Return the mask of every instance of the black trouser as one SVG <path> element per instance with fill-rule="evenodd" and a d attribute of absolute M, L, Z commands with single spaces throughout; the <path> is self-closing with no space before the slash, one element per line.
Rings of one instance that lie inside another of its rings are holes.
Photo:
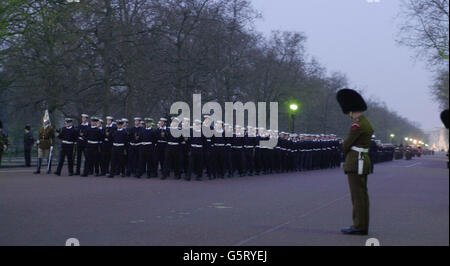
<path fill-rule="evenodd" d="M 130 173 L 136 174 L 137 168 L 138 170 L 139 154 L 139 146 L 135 145 L 131 145 L 133 144 L 131 142 L 129 146 L 128 145 L 127 170 L 127 174 L 132 174 Z"/>
<path fill-rule="evenodd" d="M 225 159 L 225 168 L 228 173 L 228 176 L 231 176 L 232 174 L 233 169 L 232 158 L 232 148 L 230 147 L 225 147 L 225 155 L 224 153 Z"/>
<path fill-rule="evenodd" d="M 186 144 L 181 144 L 181 153 L 182 151 L 181 160 L 181 164 L 182 170 L 185 175 L 188 175 L 189 161 L 189 146 Z"/>
<path fill-rule="evenodd" d="M 125 175 L 126 164 L 125 147 L 125 146 L 118 147 L 114 146 L 113 145 L 112 152 L 111 169 L 110 173 L 111 175 L 120 174 Z"/>
<path fill-rule="evenodd" d="M 139 165 L 137 173 L 138 176 L 144 175 L 142 174 L 146 173 L 148 178 L 149 177 L 156 174 L 156 169 L 153 167 L 155 166 L 154 161 L 155 158 L 154 153 L 155 148 L 153 144 L 146 144 L 148 145 L 143 145 L 139 146 Z"/>
<path fill-rule="evenodd" d="M 86 148 L 85 149 L 86 158 L 85 160 L 84 175 L 87 175 L 94 172 L 94 167 L 97 163 L 99 158 L 99 149 L 98 144 L 87 144 Z"/>
<path fill-rule="evenodd" d="M 108 144 L 107 145 L 103 145 L 101 149 L 101 159 L 102 157 L 101 164 L 101 174 L 103 175 L 107 173 L 110 173 L 110 167 L 112 152 L 112 145 Z"/>
<path fill-rule="evenodd" d="M 258 174 L 259 174 L 262 169 L 263 165 L 262 149 L 258 147 L 255 148 L 254 163 L 255 161 L 254 165 L 255 173 Z"/>
<path fill-rule="evenodd" d="M 31 149 L 25 148 L 24 152 L 25 162 L 25 166 L 29 167 L 30 165 L 31 167 Z"/>
<path fill-rule="evenodd" d="M 181 173 L 181 157 L 180 146 L 178 145 L 167 145 L 165 153 L 164 165 L 163 172 L 163 176 L 167 178 L 170 174 L 170 170 L 173 169 L 176 177 L 179 177 Z"/>
<path fill-rule="evenodd" d="M 214 152 L 214 147 L 209 146 L 209 144 L 206 145 L 208 145 L 204 151 L 204 157 L 203 162 L 204 166 L 202 167 L 206 168 L 207 175 L 210 177 L 215 177 L 214 160 L 215 157 Z"/>
<path fill-rule="evenodd" d="M 245 172 L 248 174 L 253 174 L 254 170 L 254 149 L 252 148 L 244 148 L 245 160 L 246 163 L 245 168 Z"/>
<path fill-rule="evenodd" d="M 162 172 L 164 168 L 165 156 L 165 152 L 167 145 L 167 143 L 162 143 L 158 142 L 156 146 L 156 170 L 158 170 L 158 166 Z"/>
<path fill-rule="evenodd" d="M 225 171 L 225 160 L 226 154 L 225 147 L 215 147 L 214 154 L 214 164 L 215 174 L 222 178 L 224 177 Z"/>
<path fill-rule="evenodd" d="M 85 165 L 86 163 L 86 143 L 82 142 L 78 142 L 77 145 L 77 159 L 76 172 L 79 173 L 80 173 L 82 161 L 82 154 L 84 154 L 85 160 Z M 86 168 L 86 165 L 85 166 Z"/>
<path fill-rule="evenodd" d="M 232 173 L 235 174 L 233 173 L 237 170 L 240 175 L 244 174 L 243 173 L 243 165 L 245 165 L 244 160 L 245 160 L 243 154 L 242 148 L 233 148 L 232 154 L 233 164 L 233 168 Z"/>
<path fill-rule="evenodd" d="M 188 178 L 190 178 L 192 173 L 194 173 L 195 174 L 197 178 L 201 178 L 203 173 L 203 148 L 199 147 L 191 147 L 191 153 L 189 157 L 189 163 Z"/>
<path fill-rule="evenodd" d="M 74 145 L 70 144 L 64 144 L 63 142 L 59 155 L 59 160 L 56 172 L 60 174 L 65 160 L 65 157 L 67 157 L 68 163 L 68 172 L 71 174 L 73 174 L 73 153 Z"/>

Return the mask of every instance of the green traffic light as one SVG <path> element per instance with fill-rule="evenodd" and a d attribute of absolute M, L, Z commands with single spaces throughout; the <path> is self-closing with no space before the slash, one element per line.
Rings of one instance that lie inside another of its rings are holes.
<path fill-rule="evenodd" d="M 294 111 L 298 110 L 298 105 L 294 104 L 292 104 L 288 107 L 290 107 L 290 110 Z"/>

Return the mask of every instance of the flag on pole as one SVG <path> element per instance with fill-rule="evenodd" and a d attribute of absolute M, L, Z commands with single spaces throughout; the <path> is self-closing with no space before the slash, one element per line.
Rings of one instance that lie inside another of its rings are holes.
<path fill-rule="evenodd" d="M 44 117 L 43 118 L 43 122 L 48 121 L 50 125 L 50 117 L 48 111 L 49 110 L 45 110 Z"/>

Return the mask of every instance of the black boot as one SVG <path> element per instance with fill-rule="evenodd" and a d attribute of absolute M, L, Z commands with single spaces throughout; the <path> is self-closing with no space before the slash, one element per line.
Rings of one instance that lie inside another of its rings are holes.
<path fill-rule="evenodd" d="M 39 158 L 37 164 L 37 168 L 35 172 L 33 173 L 36 174 L 40 174 L 40 171 L 42 160 L 43 159 Z"/>

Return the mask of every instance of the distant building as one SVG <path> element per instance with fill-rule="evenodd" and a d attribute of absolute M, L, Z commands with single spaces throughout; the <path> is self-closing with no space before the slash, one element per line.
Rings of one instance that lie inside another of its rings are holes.
<path fill-rule="evenodd" d="M 446 128 L 436 128 L 425 133 L 428 135 L 428 145 L 429 143 L 431 149 L 438 151 L 443 150 L 448 151 L 449 144 L 449 140 L 448 131 Z"/>

